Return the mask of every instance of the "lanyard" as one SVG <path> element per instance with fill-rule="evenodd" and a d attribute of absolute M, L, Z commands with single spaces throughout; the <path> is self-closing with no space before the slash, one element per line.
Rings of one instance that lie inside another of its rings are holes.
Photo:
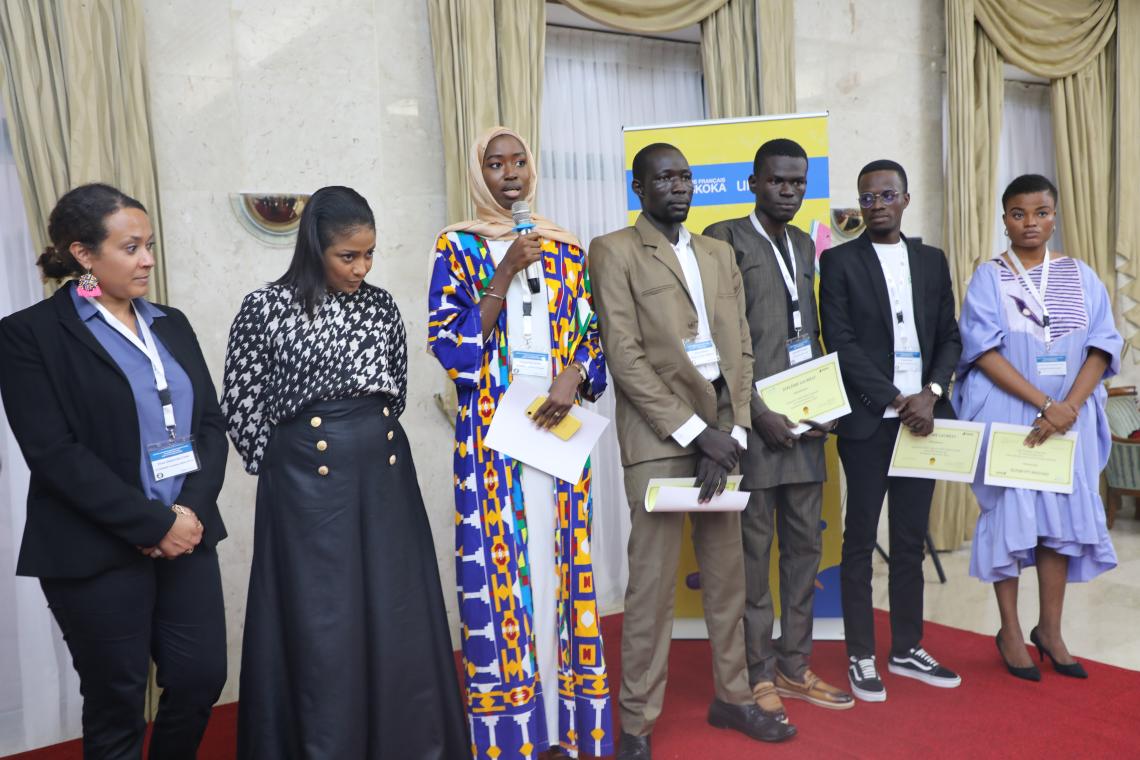
<path fill-rule="evenodd" d="M 533 295 L 525 279 L 525 270 L 518 275 L 520 279 L 523 317 L 523 332 L 525 345 L 530 346 L 533 333 L 533 322 L 532 318 L 533 306 Z"/>
<path fill-rule="evenodd" d="M 903 303 L 898 285 L 891 270 L 891 266 L 888 260 L 881 259 L 884 277 L 890 298 L 892 302 L 896 325 L 895 328 L 896 337 L 901 332 L 899 328 L 905 324 L 905 314 L 903 308 Z M 907 347 L 909 343 L 908 336 L 904 333 L 901 337 L 904 347 Z"/>
<path fill-rule="evenodd" d="M 785 241 L 791 266 L 790 272 L 786 265 L 784 259 L 776 245 L 761 225 L 753 210 L 749 215 L 750 221 L 756 230 L 771 246 L 791 301 L 793 325 L 797 335 L 802 331 L 802 321 L 796 279 L 796 267 L 795 252 L 791 242 L 790 237 L 785 227 Z"/>
<path fill-rule="evenodd" d="M 1044 340 L 1047 348 L 1051 345 L 1051 321 L 1049 311 L 1045 301 L 1049 275 L 1050 254 L 1047 247 L 1042 267 L 1041 285 L 1039 289 L 1035 286 L 1029 276 L 1028 272 L 1018 257 L 1008 251 L 1006 252 L 1007 258 L 1011 260 L 1023 288 L 1038 304 L 1042 311 L 1042 323 L 1044 331 Z"/>
<path fill-rule="evenodd" d="M 154 374 L 155 384 L 162 407 L 164 423 L 172 441 L 175 437 L 176 427 L 172 398 L 166 378 L 164 367 L 152 334 L 144 318 L 135 311 L 138 336 L 115 317 L 99 302 L 93 298 L 86 299 L 95 306 L 107 324 L 123 336 L 148 357 Z"/>

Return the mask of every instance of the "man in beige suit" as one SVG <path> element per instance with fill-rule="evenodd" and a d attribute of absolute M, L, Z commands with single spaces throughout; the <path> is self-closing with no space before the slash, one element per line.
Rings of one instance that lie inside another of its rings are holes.
<path fill-rule="evenodd" d="M 751 421 L 752 348 L 746 320 L 743 287 L 732 249 L 725 243 L 691 233 L 683 227 L 692 200 L 693 182 L 689 164 L 677 148 L 660 142 L 643 148 L 634 159 L 632 189 L 641 201 L 642 213 L 634 226 L 596 238 L 589 248 L 589 269 L 609 368 L 616 390 L 617 428 L 631 517 L 629 570 L 622 643 L 622 680 L 619 703 L 622 726 L 618 760 L 649 760 L 649 738 L 663 705 L 684 513 L 647 513 L 643 497 L 650 478 L 696 476 L 703 503 L 724 489 L 728 474 L 737 467 Z M 707 717 L 712 726 L 735 729 L 757 740 L 780 741 L 794 735 L 795 729 L 766 716 L 753 702 L 746 671 L 743 633 L 744 573 L 738 512 L 692 512 L 690 516 L 713 659 L 715 695 Z"/>
<path fill-rule="evenodd" d="M 835 710 L 854 707 L 854 697 L 816 677 L 809 668 L 812 643 L 814 589 L 822 553 L 821 518 L 823 482 L 826 478 L 824 440 L 831 425 L 818 426 L 799 435 L 792 433 L 800 421 L 772 412 L 753 391 L 749 445 L 741 460 L 742 488 L 751 494 L 742 519 L 746 579 L 745 636 L 749 676 L 756 702 L 770 717 L 787 721 L 781 695 Z M 757 201 L 750 215 L 713 224 L 704 233 L 733 246 L 743 282 L 753 354 L 753 379 L 759 380 L 823 355 L 814 293 L 815 246 L 810 236 L 790 223 L 801 207 L 807 186 L 808 158 L 801 145 L 787 139 L 775 139 L 762 144 L 755 155 L 749 185 Z M 774 607 L 769 584 L 770 551 L 777 523 L 779 538 L 781 638 L 773 642 Z"/>

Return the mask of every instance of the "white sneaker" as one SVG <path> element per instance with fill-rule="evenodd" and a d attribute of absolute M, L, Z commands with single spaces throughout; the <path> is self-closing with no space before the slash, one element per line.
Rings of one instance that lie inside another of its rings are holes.
<path fill-rule="evenodd" d="M 852 656 L 848 658 L 850 663 L 848 671 L 849 682 L 854 695 L 861 700 L 871 702 L 882 702 L 886 700 L 886 690 L 876 668 L 876 660 L 874 655 L 869 657 L 859 658 Z"/>

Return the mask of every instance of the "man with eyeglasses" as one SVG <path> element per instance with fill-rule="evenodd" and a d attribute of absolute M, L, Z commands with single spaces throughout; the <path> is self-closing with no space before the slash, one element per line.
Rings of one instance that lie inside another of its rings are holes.
<path fill-rule="evenodd" d="M 943 251 L 901 234 L 902 215 L 910 200 L 904 168 L 892 160 L 876 160 L 861 169 L 858 179 L 859 202 L 867 230 L 858 238 L 823 253 L 820 271 L 820 313 L 823 338 L 829 352 L 837 352 L 852 411 L 837 426 L 838 450 L 847 480 L 847 500 L 841 568 L 841 592 L 851 688 L 858 699 L 884 702 L 887 694 L 876 662 L 871 590 L 871 562 L 884 495 L 888 496 L 889 540 L 890 673 L 944 688 L 958 687 L 962 680 L 922 648 L 924 581 L 922 563 L 934 480 L 888 477 L 889 463 L 901 425 L 920 437 L 932 433 L 935 417 L 954 417 L 946 393 L 961 350 L 948 265 Z"/>
<path fill-rule="evenodd" d="M 751 396 L 752 429 L 747 449 L 741 454 L 742 489 L 749 491 L 749 502 L 741 518 L 745 572 L 745 641 L 750 683 L 756 704 L 776 720 L 788 720 L 781 697 L 799 699 L 830 709 L 854 708 L 853 696 L 823 681 L 808 668 L 812 647 L 814 593 L 822 550 L 821 518 L 823 486 L 826 475 L 824 441 L 832 424 L 818 425 L 799 436 L 793 432 L 799 422 L 769 410 L 754 389 Z M 809 160 L 802 146 L 789 139 L 772 139 L 759 146 L 748 185 L 755 197 L 755 207 L 746 217 L 714 223 L 704 233 L 732 244 L 743 282 L 753 357 L 753 380 L 759 380 L 824 355 L 820 345 L 815 293 L 815 245 L 808 234 L 791 224 L 806 195 Z M 774 612 L 769 580 L 771 548 L 776 524 L 779 532 L 780 638 L 773 642 Z"/>

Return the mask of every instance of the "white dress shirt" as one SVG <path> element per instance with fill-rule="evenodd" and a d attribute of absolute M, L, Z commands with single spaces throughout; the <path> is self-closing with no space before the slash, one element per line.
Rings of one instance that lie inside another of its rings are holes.
<path fill-rule="evenodd" d="M 672 245 L 685 277 L 687 288 L 697 313 L 698 323 L 695 341 L 711 341 L 712 337 L 699 267 L 691 242 L 691 233 L 682 225 L 680 229 L 677 243 Z M 688 447 L 708 426 L 698 415 L 694 415 L 671 435 L 680 446 Z M 720 365 L 717 361 L 696 366 L 698 370 L 710 383 L 721 377 Z M 738 425 L 734 425 L 731 435 L 743 448 L 747 448 L 747 435 L 745 429 Z"/>
<path fill-rule="evenodd" d="M 922 389 L 921 354 L 916 368 L 911 371 L 900 369 L 899 356 L 906 353 L 921 353 L 915 320 L 912 283 L 906 244 L 902 240 L 893 244 L 873 244 L 886 280 L 892 325 L 894 329 L 894 349 L 896 357 L 893 382 L 904 396 L 919 393 Z M 882 418 L 898 418 L 898 411 L 888 403 Z M 897 311 L 902 311 L 903 318 L 901 324 L 896 318 Z"/>

